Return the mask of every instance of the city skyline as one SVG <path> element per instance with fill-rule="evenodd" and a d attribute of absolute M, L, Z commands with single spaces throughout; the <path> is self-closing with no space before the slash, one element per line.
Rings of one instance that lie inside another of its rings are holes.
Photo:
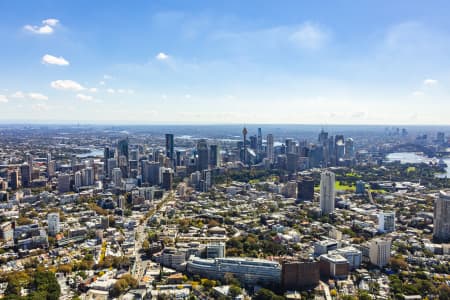
<path fill-rule="evenodd" d="M 185 3 L 173 2 L 137 2 L 133 5 L 123 2 L 82 2 L 57 4 L 53 1 L 5 1 L 0 4 L 0 38 L 5 46 L 0 52 L 2 70 L 0 90 L 0 108 L 3 113 L 2 121 L 19 123 L 184 124 L 360 124 L 439 125 L 450 124 L 450 118 L 447 114 L 450 76 L 446 54 L 450 48 L 450 22 L 445 13 L 449 5 L 443 1 L 428 3 L 401 1 L 396 2 L 311 4 L 288 1 L 282 7 L 273 1 L 210 3 L 202 1 Z"/>

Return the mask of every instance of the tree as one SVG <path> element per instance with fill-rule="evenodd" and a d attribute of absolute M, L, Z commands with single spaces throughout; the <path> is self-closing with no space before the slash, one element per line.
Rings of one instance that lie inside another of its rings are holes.
<path fill-rule="evenodd" d="M 72 265 L 68 264 L 63 264 L 58 266 L 58 272 L 63 272 L 61 273 L 67 274 L 72 272 Z"/>
<path fill-rule="evenodd" d="M 283 300 L 284 298 L 284 297 L 277 295 L 271 291 L 267 289 L 263 288 L 261 288 L 255 295 L 253 298 L 255 300 Z"/>
<path fill-rule="evenodd" d="M 446 299 L 450 299 L 450 288 L 449 286 L 445 284 L 441 284 L 438 289 L 439 299 L 442 300 Z"/>
<path fill-rule="evenodd" d="M 144 240 L 143 244 L 142 245 L 143 250 L 146 251 L 150 248 L 150 244 L 148 240 Z"/>
<path fill-rule="evenodd" d="M 21 288 L 29 284 L 29 283 L 31 279 L 29 275 L 26 272 L 23 271 L 19 272 L 15 272 L 8 275 L 7 280 L 8 285 L 5 292 L 5 295 L 20 295 Z"/>
<path fill-rule="evenodd" d="M 241 294 L 242 292 L 241 288 L 239 286 L 235 285 L 231 285 L 229 289 L 228 297 L 229 296 L 233 298 L 234 298 Z"/>
<path fill-rule="evenodd" d="M 408 264 L 407 263 L 404 259 L 405 258 L 399 257 L 393 257 L 392 259 L 391 257 L 390 263 L 393 269 L 397 271 L 401 270 L 405 270 L 408 268 Z"/>

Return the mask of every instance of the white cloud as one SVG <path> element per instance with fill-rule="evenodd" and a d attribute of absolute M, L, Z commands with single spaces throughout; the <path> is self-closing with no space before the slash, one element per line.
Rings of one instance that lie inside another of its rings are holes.
<path fill-rule="evenodd" d="M 10 96 L 13 98 L 25 98 L 25 94 L 21 91 L 18 91 L 16 92 Z"/>
<path fill-rule="evenodd" d="M 48 97 L 47 96 L 40 93 L 30 93 L 29 92 L 28 97 L 34 100 L 48 100 Z"/>
<path fill-rule="evenodd" d="M 89 88 L 89 90 L 88 91 L 92 93 L 95 93 L 99 90 L 96 88 Z"/>
<path fill-rule="evenodd" d="M 424 85 L 429 86 L 433 86 L 437 84 L 438 82 L 437 80 L 433 79 L 425 79 L 423 82 Z"/>
<path fill-rule="evenodd" d="M 8 102 L 8 98 L 4 95 L 0 95 L 0 103 L 7 103 Z"/>
<path fill-rule="evenodd" d="M 117 92 L 120 93 L 124 93 L 127 91 L 123 89 L 118 89 Z"/>
<path fill-rule="evenodd" d="M 192 96 L 190 94 L 186 94 L 185 97 L 187 99 L 191 99 Z"/>
<path fill-rule="evenodd" d="M 114 78 L 110 75 L 106 74 L 104 76 L 103 74 L 103 79 L 107 80 L 112 79 Z"/>
<path fill-rule="evenodd" d="M 61 90 L 70 90 L 79 91 L 84 89 L 84 87 L 78 83 L 74 81 L 70 80 L 57 80 L 51 82 L 51 87 Z"/>
<path fill-rule="evenodd" d="M 46 64 L 50 64 L 62 66 L 68 66 L 69 64 L 69 62 L 67 60 L 60 56 L 61 57 L 57 57 L 47 54 L 42 57 L 42 63 Z"/>
<path fill-rule="evenodd" d="M 82 93 L 76 95 L 76 97 L 80 100 L 85 102 L 90 101 L 94 100 L 93 99 L 93 97 L 89 95 L 81 94 Z"/>
<path fill-rule="evenodd" d="M 46 25 L 54 27 L 55 26 L 59 23 L 59 20 L 52 18 L 44 20 L 41 22 Z"/>
<path fill-rule="evenodd" d="M 158 60 L 167 60 L 169 57 L 170 56 L 162 52 L 161 52 L 157 54 L 155 58 Z"/>
<path fill-rule="evenodd" d="M 105 81 L 100 81 L 99 84 L 101 85 L 105 85 Z"/>
<path fill-rule="evenodd" d="M 128 89 L 127 92 L 129 94 L 133 94 L 136 92 L 132 89 Z"/>
<path fill-rule="evenodd" d="M 115 93 L 115 90 L 110 88 L 108 90 L 107 88 L 107 92 L 112 94 Z"/>
<path fill-rule="evenodd" d="M 328 33 L 315 24 L 307 22 L 302 25 L 290 35 L 290 40 L 295 43 L 299 47 L 309 49 L 316 49 L 321 48 L 328 39 L 329 36 Z"/>
<path fill-rule="evenodd" d="M 38 34 L 51 34 L 54 32 L 54 28 L 59 22 L 59 20 L 55 19 L 47 19 L 42 21 L 42 26 L 30 25 L 25 25 L 24 28 L 26 30 L 33 33 Z"/>

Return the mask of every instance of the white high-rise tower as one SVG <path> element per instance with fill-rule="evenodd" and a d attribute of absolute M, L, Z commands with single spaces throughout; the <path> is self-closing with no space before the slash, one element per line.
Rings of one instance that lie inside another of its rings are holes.
<path fill-rule="evenodd" d="M 272 134 L 268 134 L 267 137 L 267 157 L 272 164 L 274 161 L 274 139 Z"/>
<path fill-rule="evenodd" d="M 335 174 L 330 171 L 325 171 L 321 173 L 320 192 L 320 206 L 322 215 L 327 215 L 333 212 L 335 208 Z"/>
<path fill-rule="evenodd" d="M 48 233 L 50 236 L 54 236 L 58 233 L 60 232 L 60 223 L 59 213 L 55 212 L 57 213 L 49 213 L 47 217 L 48 229 Z"/>

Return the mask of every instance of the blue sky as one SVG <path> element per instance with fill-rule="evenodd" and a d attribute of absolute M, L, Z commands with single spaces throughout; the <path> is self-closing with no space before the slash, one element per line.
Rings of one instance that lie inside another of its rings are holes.
<path fill-rule="evenodd" d="M 448 1 L 151 1 L 4 1 L 0 1 L 0 109 L 4 121 L 103 123 L 290 123 L 313 124 L 450 124 L 450 98 L 450 22 Z"/>

